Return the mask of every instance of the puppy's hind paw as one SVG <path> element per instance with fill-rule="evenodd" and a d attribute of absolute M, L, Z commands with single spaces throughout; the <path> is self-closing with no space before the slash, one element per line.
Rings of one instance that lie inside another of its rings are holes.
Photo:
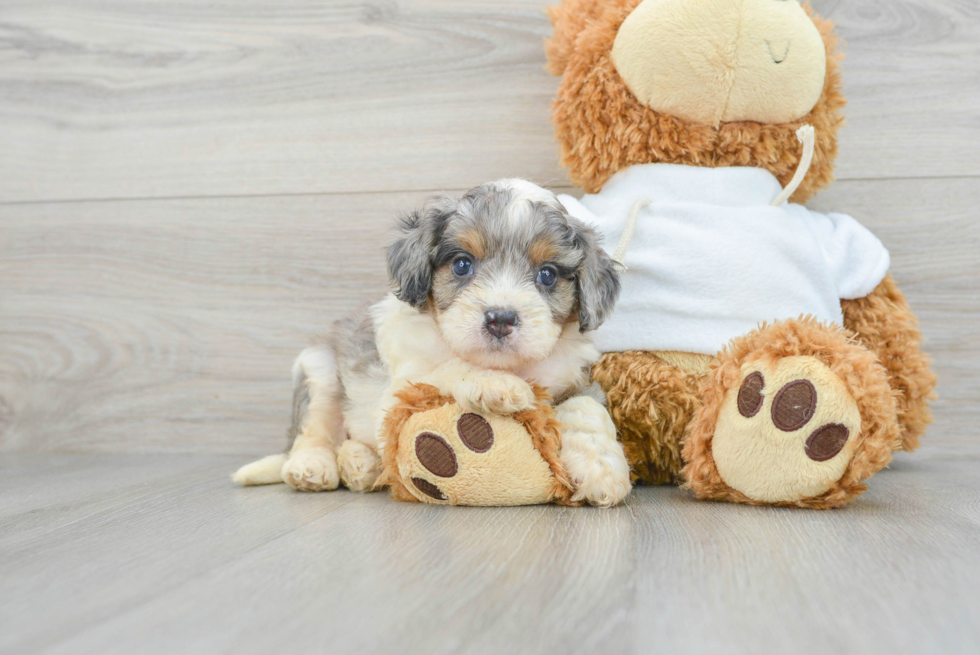
<path fill-rule="evenodd" d="M 349 440 L 343 442 L 338 452 L 337 457 L 341 481 L 350 491 L 365 492 L 372 491 L 375 483 L 381 472 L 381 459 L 372 447 L 357 441 Z"/>
<path fill-rule="evenodd" d="M 291 455 L 284 465 L 281 471 L 283 480 L 295 489 L 305 491 L 327 491 L 336 489 L 339 484 L 339 474 L 335 455 L 330 450 L 323 448 L 314 448 L 300 451 Z"/>

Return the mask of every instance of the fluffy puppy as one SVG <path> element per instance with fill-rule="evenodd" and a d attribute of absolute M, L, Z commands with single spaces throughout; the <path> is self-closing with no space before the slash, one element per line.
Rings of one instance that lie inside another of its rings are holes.
<path fill-rule="evenodd" d="M 557 415 L 564 427 L 561 458 L 576 489 L 575 498 L 603 507 L 618 504 L 630 491 L 628 466 L 598 386 L 590 383 L 589 369 L 599 355 L 585 333 L 598 327 L 613 307 L 619 292 L 619 277 L 592 228 L 569 216 L 554 194 L 525 180 L 507 179 L 479 186 L 458 199 L 445 195 L 431 196 L 419 210 L 401 220 L 401 235 L 386 254 L 393 292 L 360 316 L 336 323 L 331 335 L 301 353 L 294 364 L 294 403 L 291 450 L 242 467 L 233 477 L 242 484 L 287 483 L 299 490 L 334 490 L 340 482 L 352 490 L 371 491 L 380 472 L 381 427 L 386 411 L 395 404 L 394 393 L 411 381 L 431 384 L 470 411 L 508 414 L 534 407 L 535 399 L 529 381 L 547 388 L 555 400 Z"/>

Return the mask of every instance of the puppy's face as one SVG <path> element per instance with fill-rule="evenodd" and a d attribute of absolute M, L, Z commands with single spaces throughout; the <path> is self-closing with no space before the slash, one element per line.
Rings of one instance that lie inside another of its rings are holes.
<path fill-rule="evenodd" d="M 458 200 L 444 196 L 431 197 L 424 207 L 403 221 L 404 237 L 389 248 L 389 268 L 398 298 L 431 312 L 446 343 L 457 356 L 484 367 L 511 368 L 545 359 L 554 349 L 566 325 L 577 322 L 582 332 L 597 328 L 615 303 L 620 284 L 611 260 L 600 248 L 594 230 L 569 217 L 552 193 L 522 180 L 504 180 L 476 187 Z"/>

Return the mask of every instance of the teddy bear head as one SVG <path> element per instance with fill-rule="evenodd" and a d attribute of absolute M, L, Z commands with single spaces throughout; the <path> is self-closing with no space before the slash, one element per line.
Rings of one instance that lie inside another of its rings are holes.
<path fill-rule="evenodd" d="M 814 157 L 807 176 L 791 198 L 802 203 L 832 181 L 838 131 L 843 122 L 838 42 L 832 24 L 795 0 L 565 0 L 549 12 L 556 31 L 547 44 L 548 68 L 562 79 L 552 113 L 563 164 L 569 168 L 572 181 L 589 193 L 597 193 L 614 173 L 633 164 L 668 163 L 707 167 L 748 166 L 768 169 L 784 186 L 792 178 L 803 153 L 795 132 L 806 123 L 816 128 Z"/>

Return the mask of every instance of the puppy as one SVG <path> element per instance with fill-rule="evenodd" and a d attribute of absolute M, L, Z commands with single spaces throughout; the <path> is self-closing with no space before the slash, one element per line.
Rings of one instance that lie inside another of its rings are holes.
<path fill-rule="evenodd" d="M 402 219 L 400 238 L 387 250 L 388 268 L 394 291 L 359 317 L 337 322 L 330 336 L 301 353 L 293 366 L 294 402 L 291 448 L 287 454 L 274 455 L 241 468 L 232 478 L 244 485 L 285 482 L 297 489 L 312 491 L 333 490 L 341 483 L 355 491 L 371 491 L 380 472 L 381 427 L 386 411 L 396 403 L 394 393 L 410 382 L 429 383 L 470 411 L 509 414 L 533 407 L 536 401 L 528 380 L 549 389 L 563 430 L 560 458 L 576 488 L 574 498 L 607 508 L 620 502 L 630 491 L 629 469 L 600 389 L 590 382 L 590 366 L 600 356 L 585 334 L 598 327 L 613 308 L 619 292 L 619 277 L 593 229 L 568 215 L 553 193 L 524 180 L 509 179 L 481 185 L 457 199 L 444 195 L 430 196 L 421 209 Z"/>

